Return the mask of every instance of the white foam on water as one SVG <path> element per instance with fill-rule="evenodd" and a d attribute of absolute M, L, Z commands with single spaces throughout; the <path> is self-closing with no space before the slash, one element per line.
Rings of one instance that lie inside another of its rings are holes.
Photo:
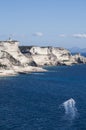
<path fill-rule="evenodd" d="M 65 115 L 70 119 L 74 119 L 75 118 L 77 113 L 77 109 L 75 105 L 76 103 L 74 99 L 72 98 L 66 101 L 62 104 L 65 110 Z"/>
<path fill-rule="evenodd" d="M 38 73 L 37 74 L 36 72 L 31 74 L 35 75 L 44 75 L 44 73 Z"/>

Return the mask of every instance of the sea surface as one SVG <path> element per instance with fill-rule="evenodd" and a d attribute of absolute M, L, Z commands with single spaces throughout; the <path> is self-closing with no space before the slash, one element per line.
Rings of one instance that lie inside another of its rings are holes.
<path fill-rule="evenodd" d="M 62 66 L 54 67 L 56 66 L 50 67 L 46 67 L 47 71 L 49 72 L 33 73 L 24 75 L 24 74 L 19 75 L 11 77 L 1 77 L 0 80 L 0 130 L 86 130 L 86 65 L 75 65 L 71 66 Z"/>

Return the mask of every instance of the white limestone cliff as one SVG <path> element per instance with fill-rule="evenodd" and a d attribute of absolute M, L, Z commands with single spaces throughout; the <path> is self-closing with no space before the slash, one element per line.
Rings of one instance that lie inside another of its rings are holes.
<path fill-rule="evenodd" d="M 17 41 L 13 41 L 7 40 L 9 41 L 0 41 L 0 76 L 9 75 L 11 75 L 19 73 L 26 73 L 36 71 L 46 71 L 43 69 L 38 67 L 34 67 L 30 66 L 30 65 L 32 61 L 28 58 L 22 54 L 18 46 L 19 44 L 19 42 Z"/>
<path fill-rule="evenodd" d="M 67 50 L 67 49 L 55 47 L 41 47 L 34 46 L 30 47 L 22 47 L 22 50 L 20 46 L 20 50 L 25 52 L 26 51 L 25 55 L 29 58 L 30 58 L 35 62 L 37 66 L 54 65 L 54 66 L 57 65 L 70 65 L 75 64 L 86 63 L 86 58 L 82 56 L 77 54 L 77 55 L 72 56 L 70 52 L 70 51 Z"/>
<path fill-rule="evenodd" d="M 68 50 L 61 48 L 47 47 L 32 47 L 30 50 L 30 52 L 32 55 L 34 61 L 39 65 L 57 65 L 59 61 L 60 64 L 63 60 L 69 60 L 70 56 L 70 52 Z"/>
<path fill-rule="evenodd" d="M 18 47 L 19 43 L 18 41 L 11 41 L 7 40 L 9 41 L 1 41 L 0 44 L 0 57 L 4 57 L 3 56 L 5 57 L 7 53 L 8 54 L 14 58 L 14 59 L 18 61 L 22 64 L 27 64 L 29 61 L 30 60 L 26 58 L 20 51 Z"/>
<path fill-rule="evenodd" d="M 45 70 L 41 67 L 46 65 L 49 66 L 55 65 L 53 66 L 62 65 L 69 65 L 81 63 L 86 63 L 86 58 L 82 56 L 79 54 L 77 54 L 73 56 L 71 54 L 68 50 L 62 48 L 54 47 L 34 47 L 36 46 L 28 47 L 23 47 L 19 49 L 19 42 L 17 41 L 10 40 L 6 41 L 0 41 L 0 76 L 17 74 L 20 73 L 25 73 L 39 71 L 47 71 Z"/>

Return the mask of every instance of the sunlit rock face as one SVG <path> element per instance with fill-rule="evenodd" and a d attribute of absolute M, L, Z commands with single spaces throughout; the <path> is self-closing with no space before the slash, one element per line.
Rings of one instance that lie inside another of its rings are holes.
<path fill-rule="evenodd" d="M 12 58 L 16 60 L 14 61 L 18 61 L 15 63 L 20 62 L 20 64 L 25 64 L 29 62 L 29 58 L 28 60 L 20 51 L 18 47 L 19 43 L 18 41 L 2 41 L 4 42 L 0 42 L 0 53 L 1 51 L 0 56 L 1 58 L 5 57 L 9 59 L 10 61 Z"/>
<path fill-rule="evenodd" d="M 76 54 L 73 56 L 71 57 L 78 63 L 84 63 L 85 64 L 86 63 L 86 59 L 83 55 L 82 57 L 79 53 L 77 54 Z"/>
<path fill-rule="evenodd" d="M 15 72 L 13 73 L 20 72 L 31 72 L 35 71 L 39 70 L 37 71 L 42 71 L 42 69 L 40 68 L 33 68 L 28 66 L 31 66 L 33 62 L 32 59 L 28 58 L 23 54 L 21 52 L 18 46 L 19 44 L 19 42 L 17 41 L 11 40 L 7 40 L 9 41 L 0 41 L 0 75 L 4 73 L 5 76 L 5 72 L 8 73 L 12 74 L 10 73 L 13 72 L 11 73 Z M 11 71 L 6 71 L 8 70 L 13 70 Z"/>
<path fill-rule="evenodd" d="M 30 59 L 32 59 L 37 66 L 53 65 L 69 65 L 81 63 L 86 63 L 86 58 L 78 54 L 77 54 L 73 56 L 71 54 L 67 49 L 56 47 L 44 47 L 32 46 L 28 46 L 26 47 L 20 47 L 20 49 L 24 54 L 25 55 Z"/>
<path fill-rule="evenodd" d="M 7 73 L 13 74 L 13 72 L 16 73 L 23 72 L 28 73 L 26 72 L 41 71 L 46 71 L 39 67 L 42 66 L 50 66 L 65 65 L 69 65 L 81 63 L 86 63 L 86 58 L 82 56 L 79 54 L 77 54 L 73 56 L 71 54 L 69 51 L 63 48 L 53 47 L 38 47 L 32 46 L 28 47 L 21 46 L 23 47 L 19 47 L 19 42 L 14 40 L 9 40 L 7 41 L 0 41 L 0 76 L 4 71 L 4 74 Z"/>
<path fill-rule="evenodd" d="M 63 62 L 68 61 L 69 61 L 70 56 L 70 52 L 67 50 L 62 48 L 48 47 L 37 47 L 31 46 L 33 47 L 27 47 L 27 49 L 26 50 L 28 55 L 31 56 L 34 61 L 38 66 L 49 65 L 56 65 L 63 64 Z"/>

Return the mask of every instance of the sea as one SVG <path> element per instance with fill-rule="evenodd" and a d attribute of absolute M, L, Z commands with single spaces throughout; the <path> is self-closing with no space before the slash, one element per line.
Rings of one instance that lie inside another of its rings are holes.
<path fill-rule="evenodd" d="M 45 67 L 48 71 L 46 72 L 23 74 L 15 76 L 4 77 L 0 77 L 0 130 L 86 130 L 86 67 L 85 63 L 80 65 L 66 66 L 59 66 Z"/>

